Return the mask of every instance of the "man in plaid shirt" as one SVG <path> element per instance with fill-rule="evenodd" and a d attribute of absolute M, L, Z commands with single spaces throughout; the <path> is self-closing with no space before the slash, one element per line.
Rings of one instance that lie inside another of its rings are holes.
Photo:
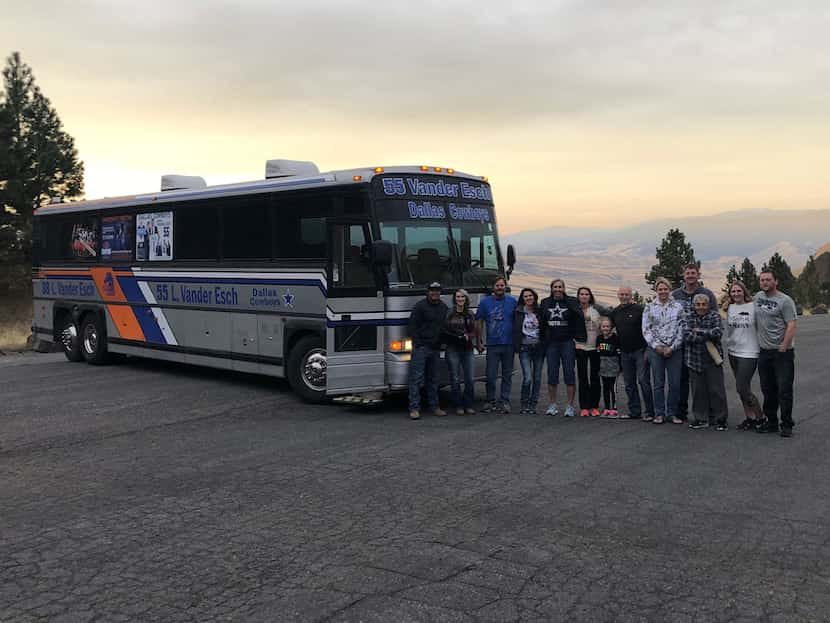
<path fill-rule="evenodd" d="M 708 295 L 698 294 L 693 299 L 692 309 L 687 313 L 684 334 L 684 361 L 689 371 L 692 390 L 692 410 L 694 417 L 688 427 L 695 429 L 705 428 L 715 423 L 718 431 L 727 431 L 727 405 L 724 380 L 721 339 L 723 331 L 721 317 L 716 309 L 711 309 Z"/>

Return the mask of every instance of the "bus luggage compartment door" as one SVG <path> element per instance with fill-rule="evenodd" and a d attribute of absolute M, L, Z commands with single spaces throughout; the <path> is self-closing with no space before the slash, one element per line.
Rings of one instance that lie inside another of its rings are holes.
<path fill-rule="evenodd" d="M 330 253 L 328 266 L 327 321 L 326 341 L 327 359 L 326 393 L 333 396 L 358 392 L 385 390 L 384 353 L 383 335 L 384 301 L 371 264 L 369 253 L 371 238 L 368 222 L 340 220 L 329 223 L 328 231 Z"/>

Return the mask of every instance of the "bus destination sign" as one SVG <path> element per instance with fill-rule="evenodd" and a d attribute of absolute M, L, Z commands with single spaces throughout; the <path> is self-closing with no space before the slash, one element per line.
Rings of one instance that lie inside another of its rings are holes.
<path fill-rule="evenodd" d="M 399 198 L 409 196 L 421 199 L 461 199 L 471 201 L 492 201 L 492 194 L 488 185 L 476 183 L 468 180 L 424 179 L 418 176 L 382 177 L 382 184 L 383 194 L 389 198 Z"/>

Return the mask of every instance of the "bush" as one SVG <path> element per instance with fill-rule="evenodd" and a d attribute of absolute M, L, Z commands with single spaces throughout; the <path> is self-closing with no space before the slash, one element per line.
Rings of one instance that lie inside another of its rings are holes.
<path fill-rule="evenodd" d="M 811 313 L 811 314 L 816 315 L 828 314 L 828 308 L 825 304 L 820 304 L 812 308 Z"/>

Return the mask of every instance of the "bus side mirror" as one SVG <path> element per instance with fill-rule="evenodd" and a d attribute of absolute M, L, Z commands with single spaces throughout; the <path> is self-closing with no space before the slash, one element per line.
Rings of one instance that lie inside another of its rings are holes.
<path fill-rule="evenodd" d="M 394 254 L 394 245 L 390 242 L 386 240 L 377 240 L 373 242 L 372 249 L 372 261 L 375 266 L 389 267 L 393 264 Z"/>
<path fill-rule="evenodd" d="M 512 244 L 507 245 L 507 263 L 508 267 L 507 271 L 507 275 L 508 279 L 513 272 L 516 261 L 516 257 L 515 250 Z"/>

